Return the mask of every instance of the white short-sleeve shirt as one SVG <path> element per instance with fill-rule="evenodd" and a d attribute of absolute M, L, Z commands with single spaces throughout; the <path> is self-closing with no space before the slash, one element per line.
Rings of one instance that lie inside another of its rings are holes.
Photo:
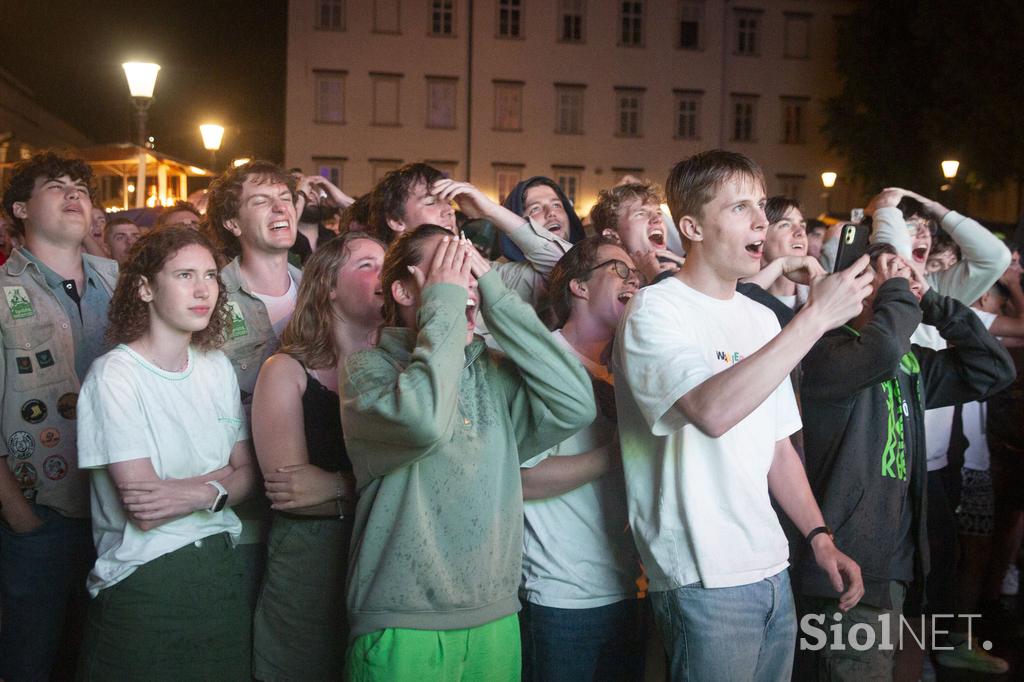
<path fill-rule="evenodd" d="M 236 540 L 241 531 L 241 522 L 229 507 L 220 512 L 198 511 L 147 531 L 140 530 L 126 517 L 118 490 L 106 468 L 113 463 L 148 457 L 159 479 L 201 476 L 226 466 L 235 443 L 249 438 L 236 377 L 228 358 L 221 351 L 199 352 L 190 347 L 187 368 L 181 372 L 166 372 L 122 344 L 95 361 L 83 385 L 77 405 L 79 467 L 92 469 L 90 478 L 93 535 L 98 557 L 87 583 L 91 595 L 128 577 L 138 566 L 213 534 L 227 532 Z"/>
<path fill-rule="evenodd" d="M 747 417 L 719 438 L 710 438 L 689 421 L 674 403 L 690 390 L 760 349 L 781 330 L 771 310 L 739 294 L 726 301 L 706 296 L 673 277 L 642 290 L 632 300 L 616 335 L 613 370 L 630 522 L 653 591 L 664 591 L 700 581 L 708 588 L 748 585 L 788 567 L 788 545 L 770 501 L 767 480 L 777 444 L 802 426 L 789 378 L 784 379 L 771 395 Z"/>

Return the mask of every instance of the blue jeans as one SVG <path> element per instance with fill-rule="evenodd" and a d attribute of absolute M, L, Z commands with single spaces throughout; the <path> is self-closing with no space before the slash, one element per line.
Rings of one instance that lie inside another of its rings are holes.
<path fill-rule="evenodd" d="M 673 682 L 714 680 L 718 682 L 738 682 L 791 680 L 796 630 L 795 607 L 787 570 L 756 583 L 735 587 L 708 589 L 698 582 L 669 591 L 650 593 L 656 621 L 666 645 Z"/>
<path fill-rule="evenodd" d="M 88 599 L 85 587 L 86 577 L 95 560 L 90 520 L 67 518 L 46 507 L 33 505 L 33 511 L 44 523 L 35 530 L 21 535 L 0 522 L 0 610 L 3 614 L 0 629 L 0 679 L 19 682 L 52 679 L 69 679 L 75 668 Z"/>
<path fill-rule="evenodd" d="M 565 682 L 603 680 L 628 682 L 642 679 L 645 636 L 639 603 L 636 599 L 627 599 L 610 605 L 587 609 L 569 609 L 541 606 L 524 601 L 520 617 L 524 682 Z"/>

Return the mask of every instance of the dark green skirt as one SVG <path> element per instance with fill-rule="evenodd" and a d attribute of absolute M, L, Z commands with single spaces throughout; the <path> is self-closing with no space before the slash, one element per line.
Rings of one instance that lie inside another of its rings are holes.
<path fill-rule="evenodd" d="M 251 680 L 251 621 L 243 586 L 241 561 L 227 534 L 221 533 L 191 544 L 144 564 L 122 581 L 101 591 L 89 606 L 78 676 L 80 680 Z"/>
<path fill-rule="evenodd" d="M 353 524 L 352 519 L 312 518 L 275 514 L 269 536 L 266 568 L 254 618 L 253 673 L 256 679 L 268 682 L 342 680 L 348 631 L 345 609 L 345 586 L 348 553 Z"/>

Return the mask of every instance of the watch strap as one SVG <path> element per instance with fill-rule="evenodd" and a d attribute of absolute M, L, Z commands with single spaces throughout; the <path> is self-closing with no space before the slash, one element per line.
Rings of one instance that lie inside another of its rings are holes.
<path fill-rule="evenodd" d="M 813 529 L 808 533 L 805 539 L 808 544 L 819 534 L 826 534 L 830 537 L 834 537 L 833 531 L 826 525 L 824 526 L 820 526 Z"/>

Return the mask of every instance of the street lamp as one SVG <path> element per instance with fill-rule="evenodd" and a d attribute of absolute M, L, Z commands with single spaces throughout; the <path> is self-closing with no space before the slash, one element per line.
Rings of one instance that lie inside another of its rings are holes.
<path fill-rule="evenodd" d="M 251 158 L 247 157 L 240 157 L 242 158 L 237 158 L 232 161 L 232 166 L 237 168 L 251 162 Z"/>
<path fill-rule="evenodd" d="M 946 191 L 950 190 L 958 172 L 959 166 L 959 161 L 950 159 L 941 161 L 942 174 L 947 181 L 940 189 L 942 191 Z"/>
<path fill-rule="evenodd" d="M 152 102 L 155 83 L 160 66 L 154 63 L 127 62 L 122 64 L 128 83 L 130 92 L 137 116 L 137 138 L 140 149 L 137 172 L 136 187 L 145 188 L 146 172 L 146 121 L 148 109 Z M 142 207 L 145 202 L 144 191 L 136 191 L 136 208 Z"/>
<path fill-rule="evenodd" d="M 830 191 L 834 186 L 837 179 L 837 173 L 832 171 L 826 171 L 821 173 L 821 178 L 823 186 L 826 189 L 824 194 L 826 201 L 826 214 L 830 213 Z"/>
<path fill-rule="evenodd" d="M 205 149 L 211 151 L 211 164 L 212 168 L 216 173 L 217 167 L 217 161 L 216 156 L 222 142 L 224 131 L 224 127 L 217 124 L 207 123 L 199 126 L 200 131 Z"/>

